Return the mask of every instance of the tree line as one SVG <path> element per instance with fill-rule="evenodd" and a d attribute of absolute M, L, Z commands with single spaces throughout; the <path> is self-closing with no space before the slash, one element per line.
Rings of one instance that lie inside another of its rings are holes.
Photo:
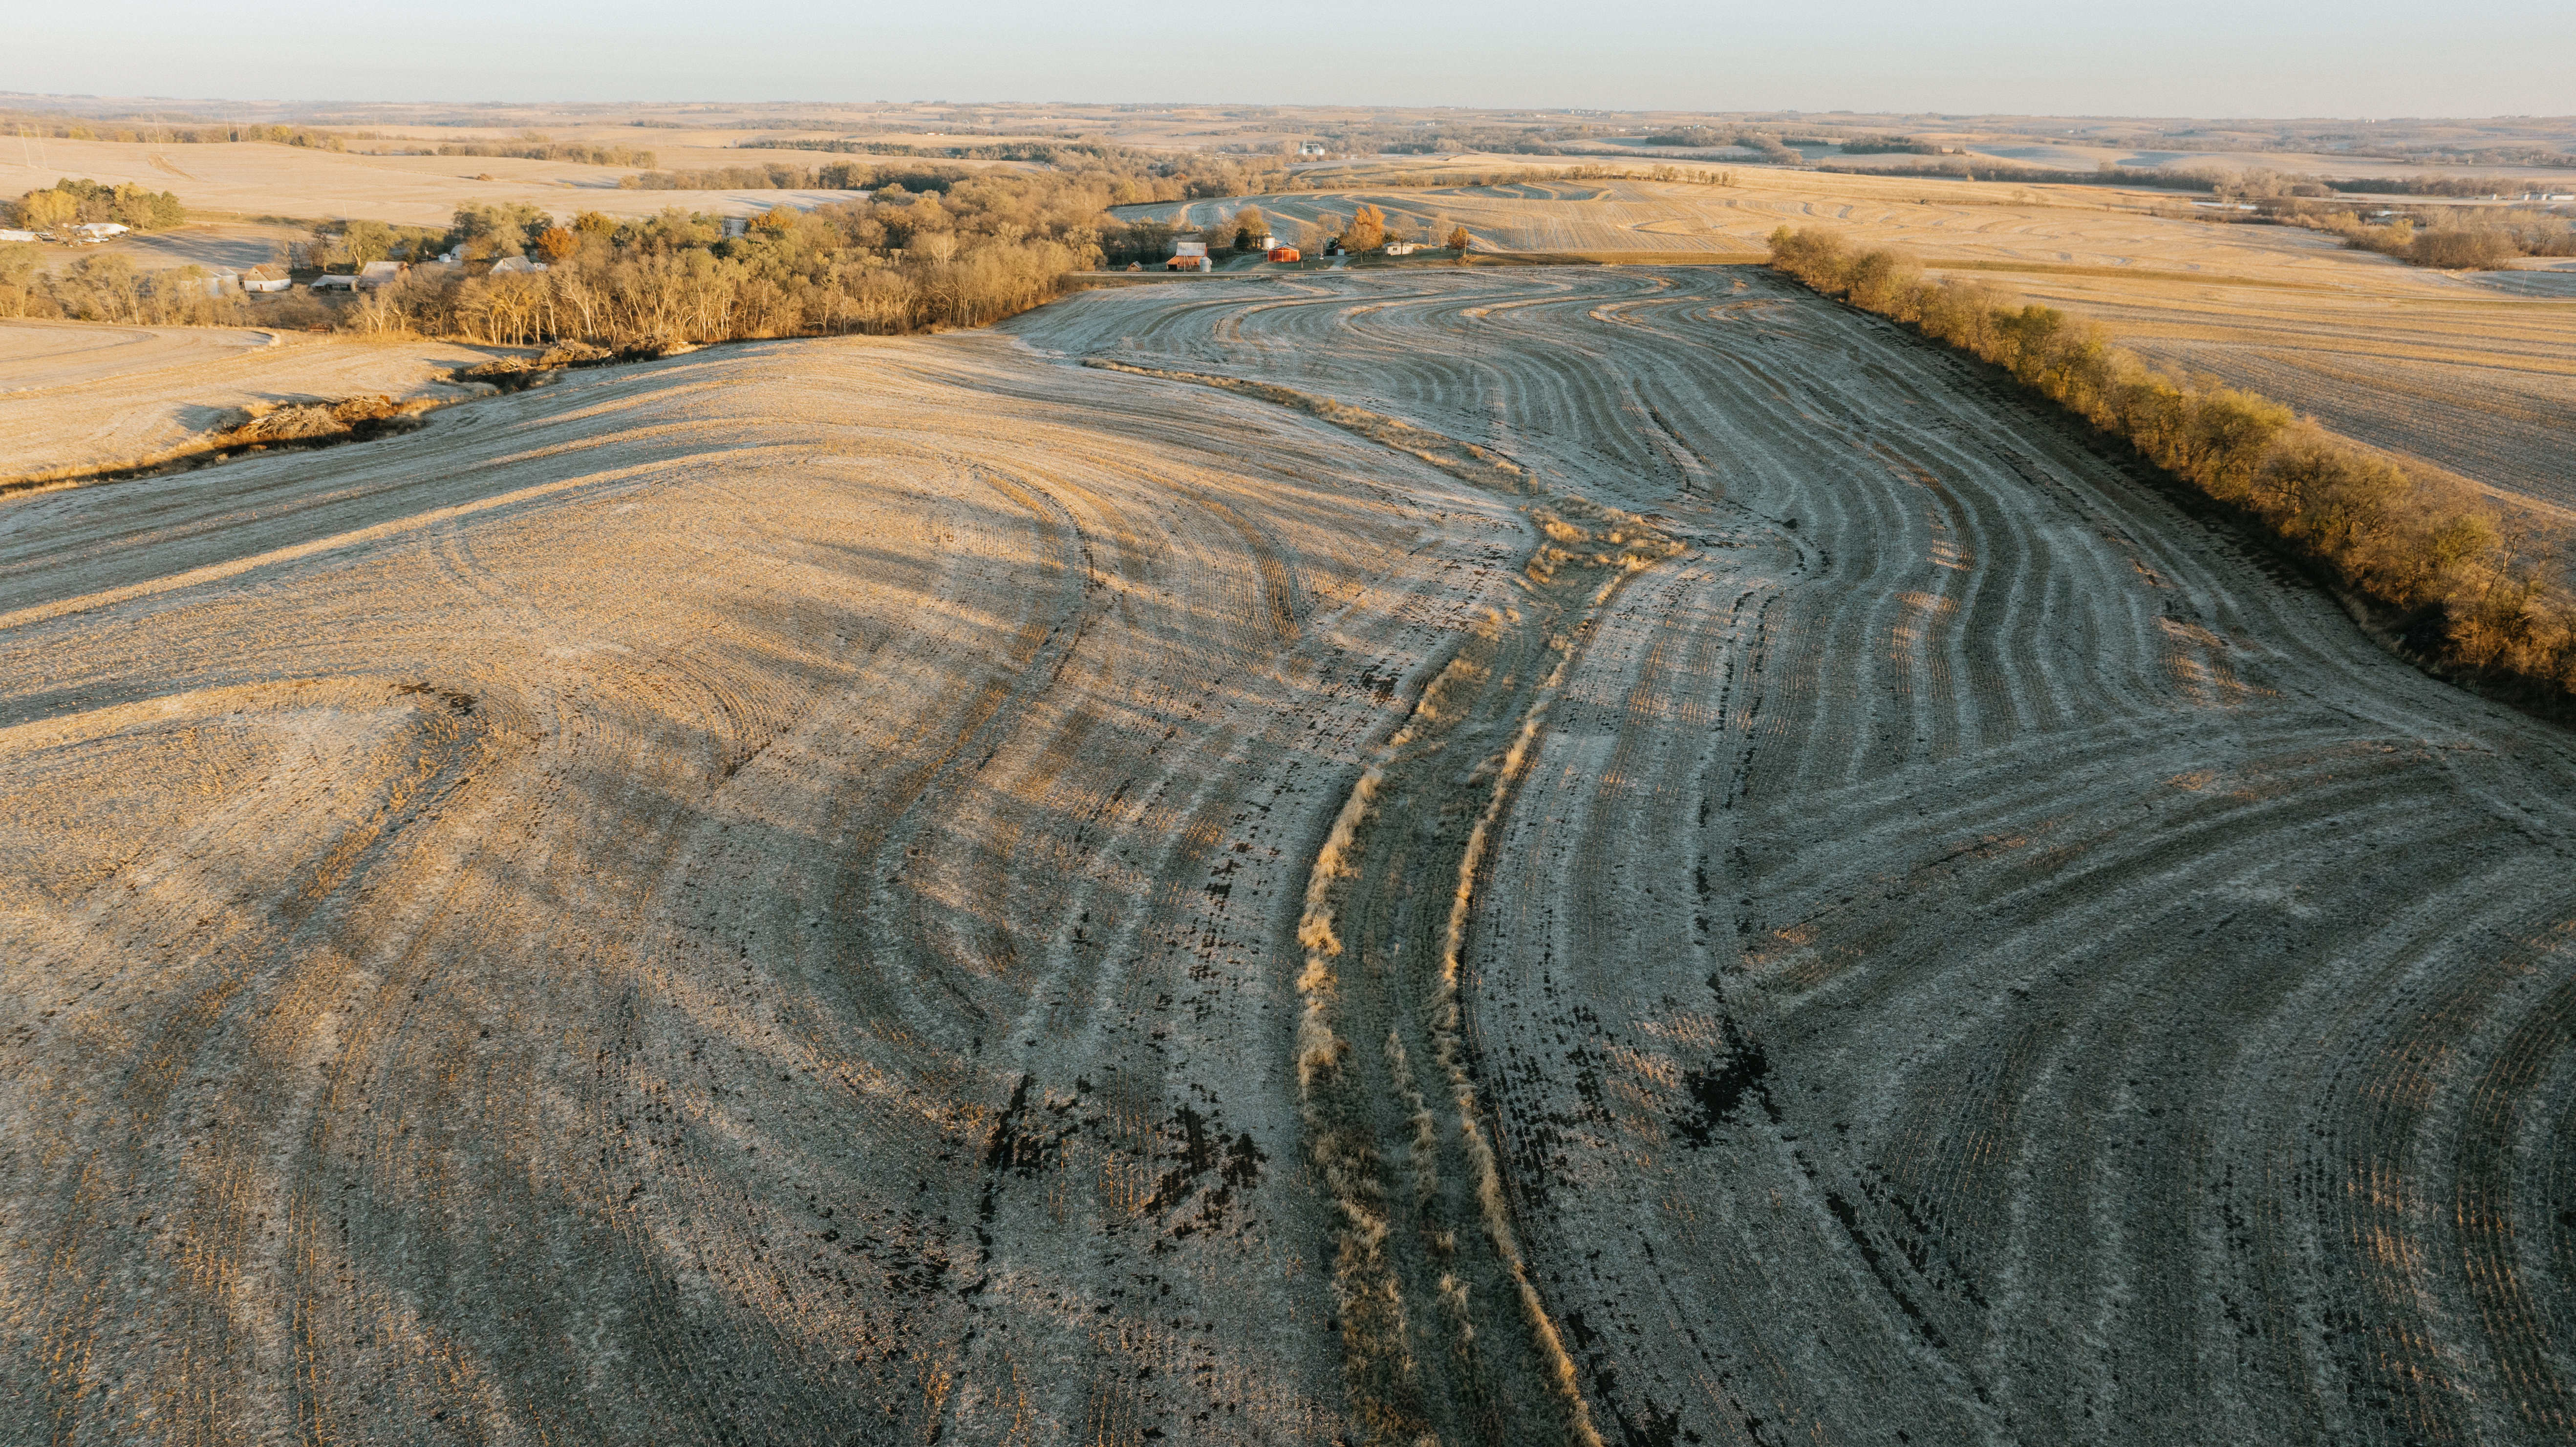
<path fill-rule="evenodd" d="M 1018 140 L 941 146 L 853 139 L 815 140 L 765 137 L 738 142 L 736 149 L 771 149 L 896 157 L 931 157 L 947 159 L 1026 162 L 1069 168 L 1066 162 L 1089 158 L 1108 162 L 1126 150 L 1098 140 Z"/>
<path fill-rule="evenodd" d="M 89 179 L 62 178 L 51 188 L 31 190 L 12 202 L 0 203 L 0 219 L 12 227 L 46 232 L 75 224 L 105 222 L 121 224 L 138 231 L 159 231 L 185 224 L 188 215 L 173 192 L 157 192 L 129 183 L 107 186 Z"/>
<path fill-rule="evenodd" d="M 2347 247 L 2393 256 L 2419 266 L 2448 270 L 2495 269 L 2518 257 L 2576 257 L 2576 230 L 2565 216 L 2490 208 L 2463 211 L 2449 208 L 2367 219 L 2348 209 L 2332 209 L 2300 201 L 2274 212 L 2280 221 L 2343 237 Z"/>
<path fill-rule="evenodd" d="M 1635 180 L 1720 186 L 1737 185 L 1737 174 L 1730 169 L 1694 165 L 1659 163 L 1645 166 L 1599 163 L 1568 166 L 1518 167 L 1506 170 L 1342 170 L 1299 173 L 1283 178 L 1277 190 L 1283 193 L 1310 191 L 1459 189 L 1564 181 Z"/>
<path fill-rule="evenodd" d="M 0 112 L 0 125 L 9 135 L 33 138 L 167 144 L 266 143 L 345 153 L 351 142 L 418 142 L 418 138 L 369 130 L 337 130 L 284 124 L 218 123 L 195 120 L 128 119 L 116 121 L 67 119 L 56 115 Z M 607 166 L 633 166 L 650 169 L 657 163 L 654 151 L 630 147 L 556 142 L 542 133 L 526 132 L 514 140 L 447 142 L 421 154 L 555 160 Z"/>
<path fill-rule="evenodd" d="M 2211 187 L 2218 198 L 2250 206 L 2251 212 L 2194 219 L 2293 225 L 2340 236 L 2349 248 L 2385 254 L 2422 266 L 2448 270 L 2490 269 L 2522 256 L 2576 256 L 2576 231 L 2565 214 L 2500 207 L 2412 206 L 2400 211 L 2394 208 L 2366 217 L 2347 205 L 2336 205 L 2337 188 L 2310 178 L 2260 170 L 2216 176 Z"/>
<path fill-rule="evenodd" d="M 1803 155 L 1789 146 L 1778 134 L 1750 129 L 1723 129 L 1704 126 L 1690 126 L 1648 135 L 1644 139 L 1649 146 L 1709 149 L 1733 147 L 1752 150 L 1767 163 L 1798 165 L 1805 163 Z"/>
<path fill-rule="evenodd" d="M 1268 189 L 1285 173 L 1280 159 L 1207 152 L 1154 152 L 1089 140 L 1074 142 L 1030 141 L 939 148 L 855 140 L 809 142 L 766 138 L 745 143 L 738 149 L 785 149 L 893 157 L 930 157 L 1012 162 L 1064 178 L 1071 184 L 1102 191 L 1113 205 L 1223 197 Z M 808 169 L 785 164 L 758 168 L 759 175 L 810 178 L 810 182 L 780 181 L 778 189 L 868 189 L 894 180 L 912 190 L 942 189 L 968 177 L 993 174 L 1001 168 L 897 166 L 850 162 Z M 710 176 L 752 175 L 752 168 L 727 168 L 721 171 L 659 173 L 670 180 L 639 178 L 634 184 L 643 189 L 733 189 L 683 184 Z"/>
<path fill-rule="evenodd" d="M 520 235 L 478 238 L 493 249 L 512 243 L 546 260 L 545 271 L 505 273 L 461 268 L 413 268 L 396 283 L 355 300 L 340 318 L 343 329 L 375 334 L 433 333 L 504 345 L 582 342 L 604 347 L 651 350 L 738 338 L 857 333 L 891 334 L 949 326 L 985 326 L 1053 298 L 1070 272 L 1098 265 L 1098 248 L 1078 227 L 1060 230 L 957 211 L 925 196 L 896 207 L 861 201 L 800 213 L 782 207 L 755 218 L 740 237 L 727 237 L 718 218 L 671 209 L 644 221 L 622 222 L 585 212 L 567 226 L 530 224 Z"/>
<path fill-rule="evenodd" d="M 2467 671 L 2556 706 L 2576 690 L 2576 598 L 2552 555 L 2510 528 L 2474 492 L 2335 437 L 2258 393 L 2179 381 L 2111 343 L 2104 329 L 2045 306 L 2015 304 L 1978 284 L 1924 279 L 1917 260 L 1894 250 L 1853 251 L 1827 231 L 1781 227 L 1770 236 L 1773 268 L 1826 295 L 1837 297 L 1995 365 L 2213 499 L 2232 507 L 2342 588 L 2405 617 L 2404 634 L 2439 666 Z"/>
<path fill-rule="evenodd" d="M 48 275 L 42 269 L 43 255 L 35 245 L 0 245 L 0 317 L 68 318 L 139 325 L 230 325 L 242 321 L 243 309 L 238 294 L 210 292 L 206 273 L 196 266 L 153 272 L 140 272 L 128 258 L 114 253 L 83 256 L 60 274 Z"/>
<path fill-rule="evenodd" d="M 441 142 L 434 153 L 443 156 L 491 157 L 571 162 L 590 165 L 654 169 L 657 159 L 655 151 L 625 146 L 605 146 L 557 142 L 540 133 L 529 133 L 514 141 Z"/>

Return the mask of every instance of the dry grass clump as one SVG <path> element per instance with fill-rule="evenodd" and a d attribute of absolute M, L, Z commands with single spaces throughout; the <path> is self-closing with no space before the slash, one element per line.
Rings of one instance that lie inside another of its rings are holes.
<path fill-rule="evenodd" d="M 694 349 L 680 344 L 666 347 L 639 345 L 613 349 L 577 339 L 558 341 L 537 356 L 509 355 L 460 369 L 453 374 L 456 380 L 487 383 L 506 391 L 519 390 L 547 379 L 556 371 L 633 360 L 647 360 Z"/>
<path fill-rule="evenodd" d="M 218 448 L 252 444 L 321 438 L 350 432 L 359 425 L 399 416 L 402 410 L 388 395 L 368 394 L 335 401 L 292 404 L 255 410 L 245 409 L 244 421 L 213 434 L 208 441 Z"/>
<path fill-rule="evenodd" d="M 180 446 L 113 466 L 76 466 L 0 479 L 0 496 L 205 466 L 244 449 L 323 446 L 340 441 L 355 441 L 420 427 L 430 403 L 400 403 L 383 394 L 364 394 L 343 399 L 270 405 L 256 404 L 233 412 L 234 421 Z"/>
<path fill-rule="evenodd" d="M 1683 550 L 1683 544 L 1657 531 L 1642 518 L 1569 494 L 1556 499 L 1553 507 L 1533 508 L 1531 515 L 1546 539 L 1531 555 L 1526 571 L 1534 582 L 1544 585 L 1554 580 L 1558 571 L 1568 565 L 1616 570 L 1613 577 L 1652 565 Z"/>
<path fill-rule="evenodd" d="M 2438 668 L 2462 670 L 2556 708 L 2576 689 L 2576 600 L 2546 553 L 2535 553 L 2468 490 L 2415 472 L 2333 436 L 2260 394 L 2223 387 L 2200 389 L 2151 368 L 2134 354 L 2113 345 L 2102 327 L 2038 305 L 2017 305 L 1978 284 L 1926 281 L 1912 257 L 1886 249 L 1854 253 L 1827 232 L 1781 228 L 1771 236 L 1774 269 L 2010 371 L 2016 379 L 2131 444 L 2157 466 L 2260 522 L 2277 541 L 2358 598 L 2405 616 L 2405 635 Z"/>

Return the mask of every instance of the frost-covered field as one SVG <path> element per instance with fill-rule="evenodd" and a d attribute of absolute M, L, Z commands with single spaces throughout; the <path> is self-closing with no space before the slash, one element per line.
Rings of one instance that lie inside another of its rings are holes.
<path fill-rule="evenodd" d="M 0 1328 L 0 1436 L 47 1440 L 1134 1442 L 2554 1440 L 2568 1420 L 2576 753 L 2567 735 L 2433 682 L 2375 649 L 2327 600 L 1950 357 L 1748 269 L 1326 273 L 1084 294 L 986 334 L 729 347 L 443 411 L 417 434 L 0 504 Z"/>

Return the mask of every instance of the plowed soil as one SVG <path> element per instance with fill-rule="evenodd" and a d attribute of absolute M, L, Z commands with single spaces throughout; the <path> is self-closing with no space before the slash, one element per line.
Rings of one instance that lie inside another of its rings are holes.
<path fill-rule="evenodd" d="M 2314 588 L 1951 356 L 1748 269 L 1336 273 L 1084 294 L 983 335 L 763 344 L 613 370 L 441 413 L 417 434 L 0 506 L 0 1352 L 0 1439 L 41 1441 L 1014 1442 L 2555 1441 L 2568 1433 L 2576 1264 L 2576 743 L 2382 654 Z"/>

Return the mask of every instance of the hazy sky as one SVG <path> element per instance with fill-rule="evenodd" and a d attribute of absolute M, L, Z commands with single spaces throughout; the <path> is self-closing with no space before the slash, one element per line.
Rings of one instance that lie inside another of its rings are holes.
<path fill-rule="evenodd" d="M 616 5 L 447 0 L 439 4 L 269 9 L 186 0 L 26 1 L 0 30 L 0 89 L 57 93 L 304 100 L 1150 100 L 1697 109 L 1835 109 L 2232 116 L 2564 115 L 2576 111 L 2576 0 L 2512 0 L 2461 10 L 2369 0 L 2166 0 L 2166 4 L 1970 0 L 1949 6 L 1865 0 L 1818 6 L 1712 0 L 1639 0 L 1623 4 L 1350 0 L 1101 6 L 1009 0 L 859 6 L 800 0 L 624 0 Z"/>

